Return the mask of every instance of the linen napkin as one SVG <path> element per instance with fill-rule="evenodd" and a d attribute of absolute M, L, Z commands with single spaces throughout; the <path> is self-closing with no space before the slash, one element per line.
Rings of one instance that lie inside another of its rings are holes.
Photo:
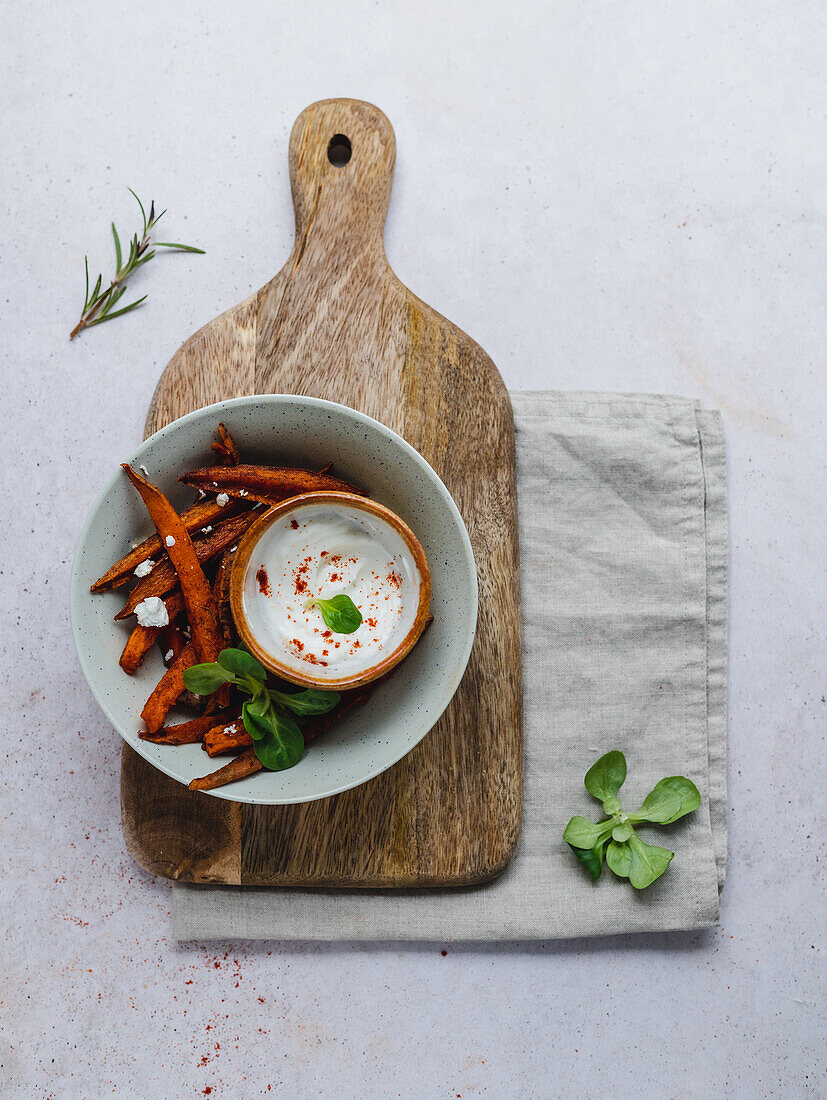
<path fill-rule="evenodd" d="M 497 880 L 475 887 L 377 891 L 173 885 L 175 939 L 426 940 L 435 941 L 547 939 L 632 932 L 706 928 L 718 922 L 726 856 L 725 714 L 727 533 L 724 449 L 720 413 L 703 410 L 695 401 L 675 397 L 579 393 L 513 392 L 516 428 L 524 631 L 525 787 L 523 830 L 515 859 Z M 676 852 L 666 874 L 639 893 L 607 871 L 593 884 L 561 839 L 572 814 L 600 817 L 600 807 L 583 789 L 583 774 L 599 755 L 615 747 L 625 751 L 629 773 L 621 794 L 624 807 L 635 808 L 658 779 L 680 773 L 695 780 L 703 799 L 697 812 L 667 828 L 642 827 L 644 838 Z"/>

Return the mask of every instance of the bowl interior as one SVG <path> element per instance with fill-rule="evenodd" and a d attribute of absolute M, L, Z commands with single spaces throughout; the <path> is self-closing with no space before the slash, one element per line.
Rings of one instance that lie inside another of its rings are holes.
<path fill-rule="evenodd" d="M 326 401 L 288 395 L 242 397 L 207 407 L 177 420 L 144 442 L 128 459 L 136 469 L 141 465 L 177 507 L 184 508 L 194 499 L 194 491 L 177 483 L 178 473 L 214 461 L 210 449 L 220 419 L 227 424 L 246 460 L 318 468 L 332 461 L 337 475 L 369 489 L 372 497 L 398 514 L 412 529 L 422 545 L 431 569 L 433 624 L 388 682 L 377 688 L 368 702 L 310 746 L 298 766 L 283 772 L 265 772 L 209 793 L 236 801 L 264 804 L 297 803 L 329 796 L 363 783 L 392 765 L 414 747 L 437 720 L 455 692 L 468 661 L 476 627 L 477 581 L 470 541 L 459 512 L 442 482 L 421 456 L 391 430 L 352 409 Z M 117 660 L 133 623 L 112 621 L 123 600 L 122 592 L 91 594 L 88 586 L 133 544 L 153 532 L 139 498 L 118 467 L 95 502 L 83 530 L 72 569 L 71 610 L 75 641 L 83 671 L 101 707 L 128 743 L 160 770 L 184 783 L 219 766 L 197 746 L 157 746 L 139 739 L 140 710 L 164 668 L 155 646 L 135 677 L 124 674 Z M 172 712 L 167 723 L 186 720 L 187 712 Z"/>

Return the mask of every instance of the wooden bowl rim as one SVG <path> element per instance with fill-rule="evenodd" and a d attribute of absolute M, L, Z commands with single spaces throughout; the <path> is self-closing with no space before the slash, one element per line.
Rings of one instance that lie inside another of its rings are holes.
<path fill-rule="evenodd" d="M 232 563 L 230 579 L 230 608 L 241 640 L 257 660 L 271 672 L 298 686 L 331 690 L 346 690 L 359 687 L 376 680 L 387 674 L 408 655 L 420 637 L 428 621 L 431 595 L 431 575 L 426 556 L 418 539 L 409 526 L 392 510 L 370 498 L 347 492 L 321 491 L 296 495 L 272 507 L 255 520 L 242 537 Z M 282 663 L 259 644 L 251 631 L 243 611 L 243 595 L 244 581 L 251 557 L 260 538 L 273 523 L 297 509 L 319 503 L 346 504 L 370 513 L 388 523 L 402 537 L 412 554 L 421 578 L 417 611 L 412 626 L 394 651 L 377 664 L 356 675 L 333 680 L 301 673 Z"/>

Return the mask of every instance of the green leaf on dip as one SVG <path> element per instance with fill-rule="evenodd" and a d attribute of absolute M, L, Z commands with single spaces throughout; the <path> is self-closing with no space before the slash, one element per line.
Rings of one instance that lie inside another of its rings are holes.
<path fill-rule="evenodd" d="M 308 607 L 316 606 L 320 609 L 324 622 L 329 629 L 337 633 L 352 633 L 361 625 L 362 619 L 361 613 L 348 595 L 343 593 L 328 599 L 315 599 L 308 602 Z"/>

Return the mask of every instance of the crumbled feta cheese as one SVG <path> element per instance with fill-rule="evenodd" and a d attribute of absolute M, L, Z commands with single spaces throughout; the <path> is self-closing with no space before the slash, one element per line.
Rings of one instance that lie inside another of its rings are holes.
<path fill-rule="evenodd" d="M 229 494 L 221 492 L 217 495 L 216 499 L 216 503 L 221 507 L 226 506 L 229 502 Z"/>
<path fill-rule="evenodd" d="M 237 545 L 235 545 L 231 547 L 230 550 L 231 553 L 237 550 Z"/>
<path fill-rule="evenodd" d="M 204 534 L 210 533 L 213 529 L 212 525 L 209 525 L 202 528 L 201 531 Z"/>
<path fill-rule="evenodd" d="M 199 488 L 198 491 L 199 495 L 198 499 L 201 500 L 205 499 L 207 494 L 206 494 L 205 490 Z"/>
<path fill-rule="evenodd" d="M 164 660 L 169 663 L 174 657 L 174 653 L 172 649 L 170 649 L 165 653 Z"/>
<path fill-rule="evenodd" d="M 142 627 L 162 627 L 169 624 L 169 616 L 163 600 L 156 596 L 151 596 L 138 603 L 135 609 L 138 622 Z"/>
<path fill-rule="evenodd" d="M 239 489 L 238 492 L 238 496 L 242 497 L 246 497 L 248 495 L 248 491 L 244 489 Z"/>
<path fill-rule="evenodd" d="M 141 464 L 140 466 L 139 464 L 139 470 L 141 470 L 146 478 L 148 479 L 150 475 L 145 465 Z"/>
<path fill-rule="evenodd" d="M 165 539 L 165 544 L 167 547 L 171 547 L 175 545 L 176 541 L 174 537 L 168 534 Z"/>
<path fill-rule="evenodd" d="M 134 571 L 135 577 L 142 578 L 148 575 L 152 570 L 155 564 L 153 560 L 147 559 L 137 565 Z"/>

